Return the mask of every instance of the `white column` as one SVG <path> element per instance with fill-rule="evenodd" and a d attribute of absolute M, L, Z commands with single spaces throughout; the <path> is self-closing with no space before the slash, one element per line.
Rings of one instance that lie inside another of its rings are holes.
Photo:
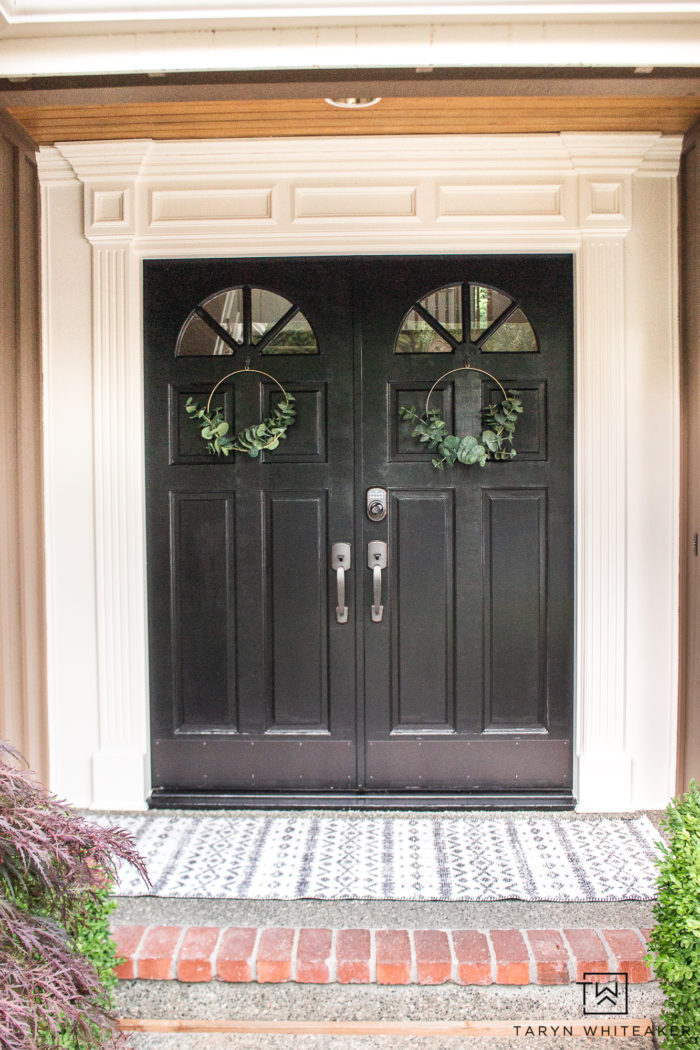
<path fill-rule="evenodd" d="M 143 808 L 150 787 L 147 774 L 148 710 L 144 514 L 143 403 L 141 332 L 140 260 L 133 247 L 139 221 L 135 188 L 151 142 L 135 140 L 106 146 L 102 143 L 66 143 L 57 148 L 83 184 L 83 235 L 92 250 L 92 408 L 95 582 L 94 601 L 97 684 L 97 746 L 92 753 L 92 808 Z M 75 294 L 83 299 L 87 290 L 80 288 Z"/>
<path fill-rule="evenodd" d="M 143 528 L 144 471 L 141 337 L 139 327 L 139 268 L 129 245 L 100 246 L 93 246 L 95 515 L 99 737 L 101 743 L 93 759 L 94 808 L 143 807 L 148 790 L 146 775 L 148 689 L 147 684 L 145 596 L 143 582 L 145 555 Z"/>
<path fill-rule="evenodd" d="M 49 769 L 51 790 L 77 805 L 88 806 L 93 796 L 90 757 L 99 743 L 96 704 L 94 517 L 92 417 L 92 362 L 91 253 L 82 231 L 82 188 L 72 168 L 53 150 L 42 149 L 38 156 L 42 193 L 42 330 L 45 545 L 47 621 L 47 682 L 49 721 Z"/>
<path fill-rule="evenodd" d="M 578 275 L 578 343 L 576 379 L 578 394 L 576 454 L 578 467 L 577 518 L 578 647 L 577 660 L 577 786 L 580 808 L 589 811 L 630 808 L 631 801 L 631 761 L 626 749 L 625 703 L 626 587 L 626 486 L 624 248 L 623 237 L 583 236 Z"/>

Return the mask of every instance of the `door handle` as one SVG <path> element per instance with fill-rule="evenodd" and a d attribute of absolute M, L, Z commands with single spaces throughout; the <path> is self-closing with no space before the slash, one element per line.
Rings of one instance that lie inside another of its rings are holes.
<path fill-rule="evenodd" d="M 345 572 L 351 568 L 351 549 L 350 544 L 341 542 L 332 545 L 331 552 L 331 568 L 336 571 L 337 596 L 336 619 L 338 623 L 348 623 L 348 609 L 345 596 Z"/>
<path fill-rule="evenodd" d="M 383 618 L 383 606 L 381 602 L 381 595 L 382 587 L 381 572 L 387 565 L 387 543 L 383 541 L 371 541 L 368 545 L 368 567 L 373 571 L 373 603 L 371 607 L 371 618 L 373 622 L 381 622 Z"/>

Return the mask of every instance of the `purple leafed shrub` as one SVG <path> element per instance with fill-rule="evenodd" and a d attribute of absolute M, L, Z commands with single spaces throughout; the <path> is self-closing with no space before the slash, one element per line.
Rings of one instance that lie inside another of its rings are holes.
<path fill-rule="evenodd" d="M 72 932 L 80 929 L 81 917 L 115 877 L 117 864 L 121 859 L 133 865 L 148 883 L 146 871 L 129 835 L 117 828 L 106 829 L 89 822 L 46 791 L 27 770 L 20 768 L 20 755 L 9 745 L 0 740 L 0 1050 L 47 1050 L 68 1045 L 90 1050 L 119 1042 L 118 1027 L 109 1010 L 109 998 L 95 969 L 73 946 Z"/>

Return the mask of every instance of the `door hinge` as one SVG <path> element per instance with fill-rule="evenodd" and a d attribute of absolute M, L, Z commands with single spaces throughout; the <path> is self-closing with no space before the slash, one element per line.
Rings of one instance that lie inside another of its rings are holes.
<path fill-rule="evenodd" d="M 694 536 L 692 546 L 694 556 L 698 556 L 698 533 L 695 533 Z"/>

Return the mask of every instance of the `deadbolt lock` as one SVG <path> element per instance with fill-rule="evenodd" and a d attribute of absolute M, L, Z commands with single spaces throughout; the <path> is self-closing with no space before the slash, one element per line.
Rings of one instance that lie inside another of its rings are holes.
<path fill-rule="evenodd" d="M 367 489 L 366 502 L 367 514 L 370 520 L 378 522 L 384 519 L 387 513 L 387 493 L 386 489 L 375 487 Z"/>

